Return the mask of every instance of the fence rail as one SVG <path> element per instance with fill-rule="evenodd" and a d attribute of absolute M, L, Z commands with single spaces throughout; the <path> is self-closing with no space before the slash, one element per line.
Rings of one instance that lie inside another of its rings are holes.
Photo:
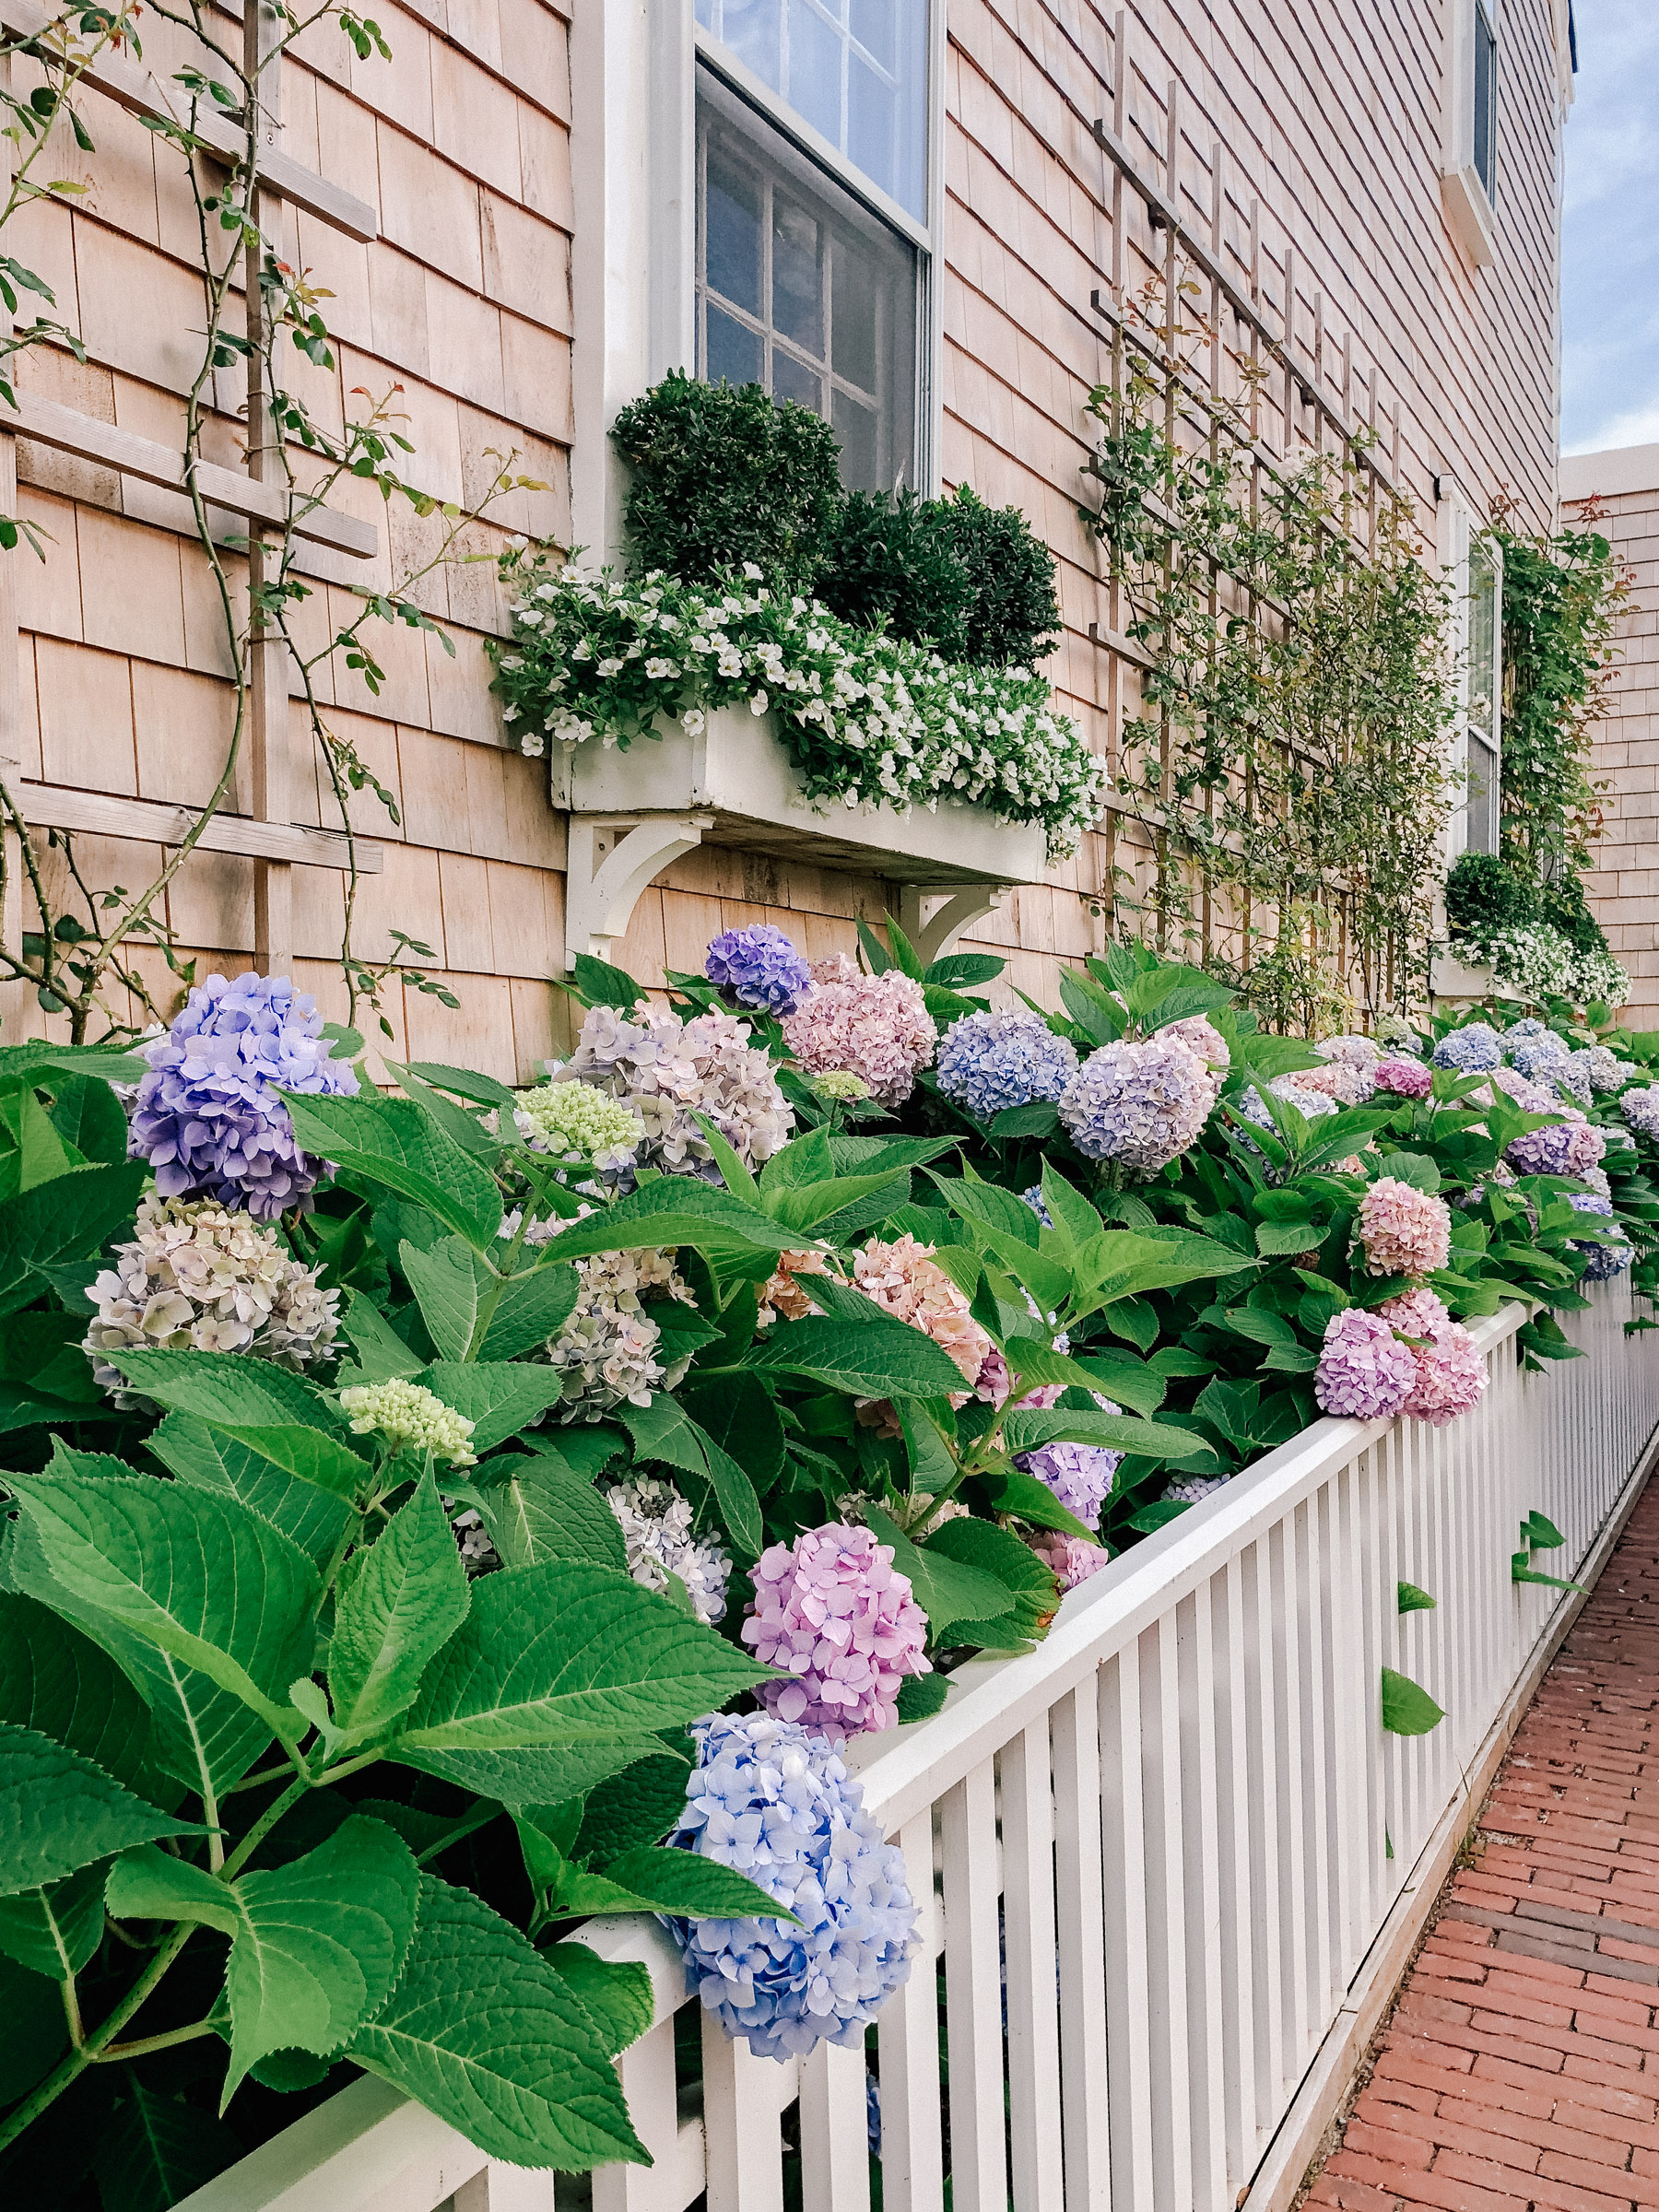
<path fill-rule="evenodd" d="M 878 2033 L 882 2212 L 939 2212 L 947 2171 L 955 2212 L 1218 2212 L 1247 2190 L 1488 1738 L 1547 1640 L 1563 1594 L 1510 1580 L 1522 1518 L 1537 1508 L 1567 1536 L 1550 1569 L 1570 1577 L 1618 1511 L 1659 1419 L 1659 1360 L 1646 1336 L 1627 1337 L 1630 1289 L 1619 1277 L 1569 1328 L 1585 1357 L 1529 1377 L 1517 1365 L 1518 1308 L 1477 1325 L 1491 1380 L 1479 1408 L 1451 1427 L 1322 1420 L 1067 1597 L 1046 1641 L 1029 1655 L 962 1667 L 943 1712 L 924 1726 L 855 1745 L 867 1805 L 902 1848 L 936 1975 L 921 1963 L 882 2013 Z M 686 2004 L 677 1954 L 653 1923 L 592 1923 L 582 1935 L 606 1958 L 642 1959 L 653 1976 L 657 2022 L 618 2062 L 636 2126 L 657 2162 L 571 2182 L 498 2165 L 371 2077 L 358 2082 L 186 2201 L 185 2212 L 683 2212 L 706 2192 L 708 2212 L 783 2212 L 785 2156 L 798 2155 L 803 2212 L 868 2212 L 865 2053 L 822 2047 L 804 2064 L 759 2059 L 701 2018 L 701 2084 L 685 2082 L 674 2017 Z M 1387 1665 L 1420 1683 L 1446 1712 L 1431 1734 L 1406 1738 L 1382 1729 L 1379 1678 Z M 1399 1582 L 1430 1593 L 1436 1609 L 1397 1612 Z"/>

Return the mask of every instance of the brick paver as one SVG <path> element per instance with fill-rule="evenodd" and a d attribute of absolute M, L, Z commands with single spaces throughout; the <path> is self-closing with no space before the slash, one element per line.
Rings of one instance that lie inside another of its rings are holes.
<path fill-rule="evenodd" d="M 1528 1711 L 1481 1816 L 1476 1852 L 1448 1884 L 1336 2146 L 1312 2181 L 1304 2203 L 1339 2212 L 1659 2212 L 1659 1482 L 1640 1501 L 1616 1552 Z"/>

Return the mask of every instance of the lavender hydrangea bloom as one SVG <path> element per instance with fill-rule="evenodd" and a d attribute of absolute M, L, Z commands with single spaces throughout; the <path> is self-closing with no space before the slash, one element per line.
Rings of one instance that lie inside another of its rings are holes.
<path fill-rule="evenodd" d="M 1652 1140 L 1659 1141 L 1659 1085 L 1644 1086 L 1626 1089 L 1618 1100 L 1618 1111 L 1630 1128 Z"/>
<path fill-rule="evenodd" d="M 893 1547 L 881 1545 L 870 1528 L 832 1523 L 797 1535 L 792 1547 L 775 1544 L 763 1552 L 752 1573 L 753 1603 L 739 1634 L 762 1663 L 781 1670 L 782 1678 L 764 1683 L 758 1693 L 781 1718 L 840 1735 L 895 1726 L 897 1696 L 903 1677 L 933 1671 L 924 1651 L 927 1624 L 907 1576 L 895 1570 Z"/>
<path fill-rule="evenodd" d="M 1509 1025 L 1501 1033 L 1506 1049 L 1512 1051 L 1515 1045 L 1527 1040 L 1535 1039 L 1552 1033 L 1547 1023 L 1537 1017 L 1525 1017 Z"/>
<path fill-rule="evenodd" d="M 765 924 L 724 931 L 713 938 L 708 947 L 704 971 L 709 980 L 740 1006 L 759 1009 L 780 1019 L 792 1012 L 812 983 L 809 963 L 782 931 Z"/>
<path fill-rule="evenodd" d="M 231 982 L 217 973 L 194 989 L 165 1036 L 142 1048 L 150 1070 L 138 1084 L 129 1127 L 129 1156 L 148 1161 L 162 1197 L 201 1196 L 265 1219 L 308 1201 L 325 1164 L 300 1151 L 280 1088 L 337 1096 L 355 1095 L 359 1084 L 350 1066 L 333 1059 L 312 996 L 296 993 L 287 977 L 266 978 L 249 972 Z"/>
<path fill-rule="evenodd" d="M 1041 1183 L 1033 1183 L 1019 1194 L 1021 1200 L 1038 1218 L 1043 1227 L 1051 1229 L 1054 1226 L 1043 1194 Z"/>
<path fill-rule="evenodd" d="M 1058 1101 L 1077 1069 L 1077 1055 L 1070 1041 L 1054 1034 L 1039 1014 L 1023 1010 L 977 1013 L 960 1018 L 948 1029 L 937 1057 L 936 1078 L 944 1095 L 985 1122 L 1003 1111 L 1041 1100 Z"/>
<path fill-rule="evenodd" d="M 1324 1413 L 1362 1420 L 1393 1417 L 1402 1410 L 1417 1382 L 1417 1362 L 1411 1347 L 1397 1338 L 1386 1319 L 1358 1308 L 1349 1308 L 1333 1316 L 1328 1323 L 1314 1380 L 1315 1400 Z"/>
<path fill-rule="evenodd" d="M 910 1978 L 916 1916 L 900 1849 L 886 1842 L 841 1759 L 824 1738 L 768 1714 L 710 1717 L 693 1724 L 699 1761 L 687 1784 L 687 1806 L 669 1842 L 741 1871 L 797 1917 L 798 1925 L 776 1919 L 665 1921 L 684 1954 L 688 1989 L 720 2019 L 729 2038 L 746 2036 L 754 2053 L 781 2060 L 808 2053 L 821 2040 L 855 2049 L 885 1999 Z"/>
<path fill-rule="evenodd" d="M 1113 1450 L 1077 1442 L 1053 1442 L 1017 1456 L 1015 1465 L 1042 1482 L 1063 1507 L 1089 1528 L 1097 1528 L 1104 1502 L 1110 1495 L 1124 1453 Z M 1122 1407 L 1095 1393 L 1100 1409 L 1112 1414 L 1122 1413 Z"/>
<path fill-rule="evenodd" d="M 1586 1255 L 1582 1279 L 1590 1282 L 1607 1280 L 1630 1265 L 1634 1256 L 1633 1249 L 1621 1230 L 1616 1242 L 1573 1241 L 1572 1250 Z M 1595 1191 L 1569 1194 L 1569 1203 L 1575 1210 L 1606 1218 L 1612 1216 L 1614 1209 L 1611 1200 Z"/>
<path fill-rule="evenodd" d="M 1500 1065 L 1504 1057 L 1501 1041 L 1494 1029 L 1486 1022 L 1472 1022 L 1449 1032 L 1437 1042 L 1430 1056 L 1434 1065 L 1467 1074 L 1485 1072 Z"/>
<path fill-rule="evenodd" d="M 1509 1063 L 1527 1080 L 1541 1084 L 1548 1083 L 1570 1060 L 1570 1048 L 1555 1032 L 1547 1030 L 1541 1035 L 1520 1040 L 1509 1047 Z"/>
<path fill-rule="evenodd" d="M 1119 1159 L 1135 1171 L 1149 1176 L 1188 1149 L 1202 1130 L 1218 1096 L 1218 1081 L 1196 1053 L 1181 1041 L 1156 1035 L 1142 1042 L 1109 1042 L 1092 1053 L 1067 1085 L 1059 1102 L 1061 1122 L 1078 1151 L 1094 1159 Z"/>
<path fill-rule="evenodd" d="M 1585 1168 L 1599 1164 L 1606 1148 L 1601 1132 L 1588 1124 L 1573 1108 L 1564 1108 L 1562 1120 L 1523 1135 L 1506 1147 L 1505 1159 L 1522 1174 L 1582 1175 Z M 1524 1111 L 1542 1111 L 1526 1102 Z"/>

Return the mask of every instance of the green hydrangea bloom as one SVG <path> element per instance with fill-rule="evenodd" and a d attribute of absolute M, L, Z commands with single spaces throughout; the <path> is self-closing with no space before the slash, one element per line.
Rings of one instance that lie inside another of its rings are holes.
<path fill-rule="evenodd" d="M 475 1424 L 425 1387 L 400 1378 L 347 1389 L 340 1393 L 340 1403 L 350 1417 L 353 1434 L 380 1434 L 395 1449 L 427 1453 L 456 1468 L 476 1464 L 469 1441 Z"/>
<path fill-rule="evenodd" d="M 521 1135 L 536 1150 L 561 1154 L 575 1153 L 602 1166 L 620 1163 L 634 1153 L 646 1134 L 641 1120 L 627 1105 L 590 1084 L 564 1079 L 520 1093 L 513 1113 Z"/>

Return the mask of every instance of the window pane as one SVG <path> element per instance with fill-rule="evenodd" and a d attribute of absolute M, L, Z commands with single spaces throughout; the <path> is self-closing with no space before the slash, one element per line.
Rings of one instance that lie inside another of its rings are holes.
<path fill-rule="evenodd" d="M 1500 763 L 1497 752 L 1471 734 L 1468 748 L 1466 805 L 1467 851 L 1489 853 L 1496 853 L 1499 846 L 1500 809 Z"/>
<path fill-rule="evenodd" d="M 847 485 L 871 489 L 916 481 L 916 351 L 919 259 L 917 252 L 806 157 L 706 67 L 699 76 L 699 167 L 706 195 L 698 226 L 706 246 L 698 285 L 702 336 L 697 372 L 712 380 L 760 380 L 775 399 L 794 401 L 828 418 L 841 446 L 841 477 Z"/>
<path fill-rule="evenodd" d="M 759 336 L 711 303 L 707 307 L 707 329 L 703 373 L 706 381 L 737 385 L 761 382 L 762 342 Z"/>
<path fill-rule="evenodd" d="M 1494 180 L 1496 71 L 1496 40 L 1484 6 L 1477 0 L 1474 9 L 1474 122 L 1473 143 L 1474 166 L 1489 198 L 1492 194 Z"/>
<path fill-rule="evenodd" d="M 926 220 L 928 0 L 697 0 L 698 19 L 869 179 L 920 220 Z"/>
<path fill-rule="evenodd" d="M 879 463 L 879 424 L 876 410 L 862 405 L 839 388 L 835 393 L 831 424 L 842 448 L 841 468 L 843 483 L 850 488 L 872 489 L 881 488 Z"/>
<path fill-rule="evenodd" d="M 793 110 L 839 148 L 844 146 L 841 112 L 841 86 L 844 43 L 841 32 L 811 5 L 811 0 L 789 0 L 789 69 L 785 97 Z"/>
<path fill-rule="evenodd" d="M 1479 544 L 1470 548 L 1469 568 L 1468 713 L 1472 729 L 1488 743 L 1495 742 L 1495 718 L 1500 673 L 1499 663 L 1498 589 L 1496 566 Z"/>
<path fill-rule="evenodd" d="M 706 275 L 710 288 L 757 317 L 762 311 L 762 244 L 761 186 L 754 172 L 724 162 L 711 150 L 708 166 L 705 219 Z"/>
<path fill-rule="evenodd" d="M 824 352 L 820 223 L 803 206 L 788 198 L 781 190 L 774 190 L 772 229 L 772 319 L 775 328 L 807 351 L 821 357 Z"/>
<path fill-rule="evenodd" d="M 831 246 L 831 300 L 832 366 L 838 377 L 843 377 L 866 393 L 874 394 L 877 379 L 877 296 L 859 256 L 846 239 L 836 237 Z"/>
<path fill-rule="evenodd" d="M 782 89 L 782 0 L 721 0 L 719 35 L 725 45 L 775 92 Z"/>
<path fill-rule="evenodd" d="M 794 401 L 816 413 L 822 413 L 822 386 L 820 378 L 780 347 L 773 351 L 772 394 L 777 402 Z"/>

